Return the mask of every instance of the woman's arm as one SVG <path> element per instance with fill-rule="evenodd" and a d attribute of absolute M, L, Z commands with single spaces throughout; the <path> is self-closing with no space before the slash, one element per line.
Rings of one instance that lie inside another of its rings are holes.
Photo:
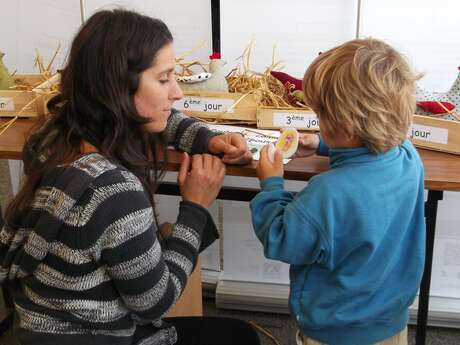
<path fill-rule="evenodd" d="M 104 223 L 111 224 L 104 231 L 99 242 L 101 247 L 101 259 L 105 264 L 109 276 L 119 292 L 121 298 L 128 309 L 142 319 L 155 320 L 165 315 L 172 306 L 177 302 L 196 263 L 199 251 L 205 244 L 213 241 L 217 236 L 215 229 L 210 223 L 210 216 L 207 210 L 195 203 L 183 201 L 180 205 L 178 217 L 171 234 L 161 245 L 157 238 L 153 212 L 148 196 L 135 178 L 131 178 L 131 188 L 125 188 L 109 199 L 103 201 L 96 217 L 110 217 L 110 221 L 105 220 Z M 102 187 L 104 188 L 116 188 L 115 184 Z M 110 210 L 109 214 L 103 210 Z M 117 180 L 112 177 L 113 182 Z"/>
<path fill-rule="evenodd" d="M 247 146 L 245 138 L 240 133 L 228 133 L 224 134 L 211 130 L 203 123 L 188 117 L 173 108 L 165 131 L 167 137 L 168 145 L 172 145 L 177 149 L 193 154 L 206 153 L 210 153 L 222 157 L 223 162 L 227 164 L 244 164 L 249 163 L 252 159 L 252 155 Z"/>
<path fill-rule="evenodd" d="M 221 133 L 210 130 L 207 125 L 189 117 L 174 109 L 173 109 L 169 118 L 165 131 L 167 138 L 168 145 L 172 145 L 176 149 L 194 154 L 201 153 L 208 153 L 208 141 L 213 137 L 221 134 Z"/>

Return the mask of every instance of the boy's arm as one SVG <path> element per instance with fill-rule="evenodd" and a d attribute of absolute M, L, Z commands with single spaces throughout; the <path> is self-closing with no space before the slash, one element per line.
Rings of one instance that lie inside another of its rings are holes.
<path fill-rule="evenodd" d="M 253 225 L 256 235 L 262 243 L 264 247 L 264 253 L 267 258 L 278 260 L 291 264 L 298 264 L 302 265 L 309 264 L 320 261 L 325 258 L 325 254 L 327 251 L 327 243 L 323 238 L 319 229 L 312 219 L 310 219 L 298 210 L 298 207 L 305 208 L 309 208 L 302 200 L 296 199 L 288 192 L 284 190 L 284 180 L 280 177 L 271 177 L 261 181 L 262 191 L 251 201 L 250 205 L 252 213 L 252 219 Z"/>
<path fill-rule="evenodd" d="M 298 158 L 307 157 L 312 155 L 316 153 L 317 154 L 323 156 L 328 156 L 329 148 L 319 134 L 320 133 L 301 133 L 299 137 L 299 141 L 297 150 L 293 157 L 294 158 Z"/>

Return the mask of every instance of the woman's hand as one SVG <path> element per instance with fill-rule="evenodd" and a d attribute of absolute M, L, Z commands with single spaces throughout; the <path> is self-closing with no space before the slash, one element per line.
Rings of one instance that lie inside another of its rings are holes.
<path fill-rule="evenodd" d="M 303 134 L 299 134 L 299 142 L 298 147 L 296 152 L 292 157 L 292 158 L 296 158 L 307 157 L 312 155 L 317 152 L 316 151 L 319 145 L 319 137 L 317 134 L 307 133 L 301 133 Z"/>
<path fill-rule="evenodd" d="M 206 208 L 208 208 L 216 198 L 221 187 L 222 186 L 226 171 L 225 165 L 218 157 L 207 154 L 190 156 L 186 153 L 184 153 L 178 176 L 178 183 L 183 200 L 196 203 Z"/>
<path fill-rule="evenodd" d="M 167 222 L 160 224 L 158 231 L 159 238 L 163 241 L 171 235 L 173 229 L 173 225 L 171 223 Z"/>
<path fill-rule="evenodd" d="M 208 145 L 208 151 L 213 154 L 220 155 L 222 156 L 222 161 L 227 164 L 240 164 L 240 165 L 249 163 L 252 159 L 252 155 L 248 148 L 245 138 L 239 133 L 229 133 L 215 136 L 210 139 Z"/>
<path fill-rule="evenodd" d="M 270 145 L 265 145 L 260 152 L 260 156 L 258 164 L 256 169 L 259 180 L 263 180 L 270 177 L 274 176 L 278 176 L 282 177 L 284 173 L 282 153 L 277 149 L 274 154 L 274 158 L 273 162 L 269 159 L 268 154 L 268 146 Z"/>

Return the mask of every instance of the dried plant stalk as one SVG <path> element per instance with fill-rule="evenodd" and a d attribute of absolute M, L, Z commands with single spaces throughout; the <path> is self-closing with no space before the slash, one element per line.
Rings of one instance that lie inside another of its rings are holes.
<path fill-rule="evenodd" d="M 285 85 L 271 75 L 271 71 L 282 68 L 281 62 L 276 62 L 275 55 L 275 47 L 273 48 L 272 63 L 263 73 L 258 73 L 251 70 L 249 65 L 252 46 L 254 45 L 252 41 L 245 49 L 243 53 L 239 58 L 243 64 L 231 72 L 227 77 L 230 92 L 245 93 L 254 93 L 257 103 L 262 106 L 285 108 L 301 107 L 308 108 L 308 107 L 300 103 L 293 97 L 289 93 Z"/>
<path fill-rule="evenodd" d="M 25 77 L 17 76 L 16 71 L 13 73 L 15 85 L 12 88 L 12 90 L 23 91 L 36 91 L 39 86 L 47 82 L 48 82 L 49 87 L 44 89 L 40 89 L 36 96 L 19 110 L 18 114 L 6 122 L 0 125 L 0 135 L 2 135 L 6 130 L 12 126 L 17 119 L 21 116 L 23 112 L 29 109 L 39 98 L 44 97 L 48 98 L 53 96 L 59 92 L 58 84 L 50 81 L 57 74 L 52 72 L 52 67 L 56 57 L 60 48 L 60 43 L 46 67 L 43 62 L 43 59 L 37 48 L 36 51 L 36 56 L 34 60 L 34 66 L 38 68 L 41 75 L 42 79 L 32 84 Z"/>
<path fill-rule="evenodd" d="M 460 114 L 452 110 L 447 109 L 441 102 L 437 101 L 437 104 L 443 108 L 446 112 L 447 113 L 451 115 L 456 121 L 460 121 Z"/>
<path fill-rule="evenodd" d="M 229 92 L 234 93 L 241 93 L 242 95 L 230 108 L 225 111 L 220 113 L 216 113 L 214 121 L 198 116 L 190 116 L 207 123 L 232 124 L 255 124 L 255 121 L 246 121 L 224 120 L 223 116 L 236 106 L 243 98 L 249 95 L 254 95 L 257 104 L 262 106 L 293 109 L 291 108 L 300 108 L 309 109 L 307 106 L 301 103 L 294 97 L 290 95 L 289 88 L 270 74 L 274 70 L 279 70 L 283 68 L 281 62 L 277 62 L 275 58 L 276 47 L 274 45 L 272 56 L 271 65 L 262 73 L 252 71 L 250 67 L 251 54 L 254 41 L 251 41 L 249 45 L 244 49 L 243 54 L 237 59 L 241 61 L 239 66 L 235 68 L 226 76 Z M 197 61 L 189 62 L 184 62 L 185 54 L 176 60 L 176 69 L 180 71 L 175 73 L 180 76 L 186 76 L 194 74 L 190 67 L 198 65 L 205 71 L 208 71 L 203 64 Z"/>

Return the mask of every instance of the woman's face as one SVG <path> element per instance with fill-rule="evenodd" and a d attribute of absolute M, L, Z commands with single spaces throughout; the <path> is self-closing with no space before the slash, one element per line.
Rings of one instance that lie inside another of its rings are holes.
<path fill-rule="evenodd" d="M 155 133 L 162 132 L 166 127 L 167 121 L 170 115 L 173 102 L 183 97 L 182 92 L 174 77 L 175 55 L 173 44 L 172 43 L 165 46 L 159 50 L 153 62 L 152 66 L 141 73 L 139 86 L 134 96 L 134 100 L 137 111 L 142 117 L 148 118 L 150 122 L 144 125 L 145 130 L 151 133 Z"/>

